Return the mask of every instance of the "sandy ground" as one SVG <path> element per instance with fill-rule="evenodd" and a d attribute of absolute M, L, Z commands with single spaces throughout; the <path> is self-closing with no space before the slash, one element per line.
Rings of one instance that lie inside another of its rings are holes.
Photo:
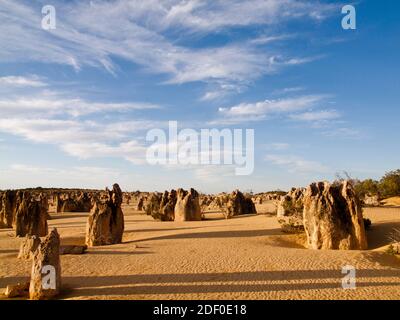
<path fill-rule="evenodd" d="M 125 232 L 122 244 L 92 248 L 85 255 L 61 256 L 63 285 L 62 299 L 346 299 L 400 299 L 400 258 L 383 253 L 383 246 L 388 244 L 387 235 L 393 227 L 400 227 L 400 209 L 389 208 L 366 209 L 365 214 L 374 223 L 368 234 L 370 251 L 316 251 L 303 248 L 304 236 L 286 235 L 281 233 L 275 217 L 267 215 L 242 216 L 225 221 L 220 213 L 208 213 L 206 221 L 181 223 L 175 222 L 158 222 L 147 216 L 138 214 L 130 207 L 125 207 Z M 16 259 L 20 241 L 10 229 L 0 230 L 0 293 L 6 286 L 26 279 L 29 274 L 31 263 Z M 56 227 L 61 235 L 63 244 L 83 244 L 87 214 L 52 214 L 51 227 Z M 357 288 L 353 290 L 343 290 L 341 284 L 343 275 L 341 271 L 346 264 L 356 267 Z"/>
<path fill-rule="evenodd" d="M 391 197 L 393 198 L 389 198 L 381 201 L 385 206 L 400 206 L 400 197 Z"/>

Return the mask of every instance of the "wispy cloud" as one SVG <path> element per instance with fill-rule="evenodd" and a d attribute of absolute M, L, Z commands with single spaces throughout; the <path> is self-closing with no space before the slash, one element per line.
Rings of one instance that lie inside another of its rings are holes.
<path fill-rule="evenodd" d="M 281 167 L 285 169 L 291 173 L 329 173 L 330 169 L 326 166 L 316 161 L 306 160 L 300 157 L 291 155 L 272 154 L 266 156 L 265 159 L 273 164 Z"/>
<path fill-rule="evenodd" d="M 131 185 L 129 181 L 134 178 L 130 175 L 124 174 L 118 169 L 108 167 L 86 166 L 55 167 L 43 166 L 39 166 L 23 163 L 16 163 L 8 167 L 0 169 L 2 176 L 2 187 L 12 188 L 19 187 L 30 187 L 34 186 L 51 187 L 68 187 L 91 188 L 103 188 L 113 182 L 119 182 L 122 188 Z"/>
<path fill-rule="evenodd" d="M 274 143 L 271 143 L 266 146 L 267 151 L 268 150 L 271 150 L 280 151 L 289 149 L 290 145 L 291 144 L 286 143 L 278 142 Z"/>
<path fill-rule="evenodd" d="M 125 103 L 103 103 L 86 101 L 80 98 L 70 98 L 56 92 L 43 92 L 28 96 L 23 96 L 19 95 L 18 97 L 11 96 L 6 98 L 0 99 L 0 112 L 2 116 L 15 116 L 19 114 L 27 117 L 31 115 L 43 115 L 44 113 L 50 116 L 65 114 L 76 117 L 95 113 L 108 112 L 122 112 L 132 110 L 136 110 L 159 109 L 161 106 L 153 104 L 137 102 Z"/>
<path fill-rule="evenodd" d="M 208 165 L 206 166 L 198 166 L 194 168 L 194 172 L 195 178 L 208 183 L 213 182 L 218 182 L 228 177 L 234 177 L 235 175 L 235 167 L 231 165 Z"/>
<path fill-rule="evenodd" d="M 299 121 L 313 122 L 317 122 L 331 120 L 337 119 L 341 117 L 340 113 L 335 110 L 323 110 L 321 111 L 314 111 L 301 113 L 297 114 L 293 114 L 289 116 L 291 119 Z"/>
<path fill-rule="evenodd" d="M 47 86 L 47 84 L 44 80 L 39 77 L 35 75 L 30 75 L 32 76 L 10 76 L 0 77 L 0 86 L 24 87 L 43 87 Z"/>
<path fill-rule="evenodd" d="M 136 102 L 119 103 L 87 101 L 63 92 L 36 89 L 36 91 L 28 95 L 19 93 L 8 92 L 0 98 L 0 131 L 17 136 L 32 142 L 55 145 L 68 154 L 82 159 L 105 157 L 118 157 L 136 163 L 145 157 L 145 151 L 143 141 L 139 141 L 146 130 L 166 126 L 162 121 L 155 121 L 138 119 L 134 120 L 113 120 L 113 116 L 118 113 L 162 108 L 161 106 L 148 103 Z M 108 115 L 107 120 L 100 120 L 97 114 Z M 22 78 L 12 80 L 13 82 L 26 83 Z"/>
<path fill-rule="evenodd" d="M 112 57 L 118 57 L 136 63 L 149 72 L 169 75 L 166 83 L 175 84 L 197 81 L 210 82 L 217 80 L 242 85 L 263 75 L 275 72 L 281 68 L 311 62 L 315 57 L 293 57 L 284 52 L 272 53 L 259 45 L 283 37 L 278 35 L 261 38 L 249 39 L 247 46 L 233 42 L 221 46 L 197 48 L 175 44 L 167 35 L 178 31 L 183 38 L 193 32 L 200 34 L 214 32 L 232 28 L 260 25 L 270 25 L 301 18 L 319 20 L 332 14 L 337 6 L 306 1 L 290 0 L 211 1 L 150 0 L 145 2 L 137 0 L 125 1 L 119 0 L 111 1 L 99 0 L 87 2 L 79 2 L 55 1 L 53 4 L 59 12 L 56 30 L 48 32 L 41 29 L 41 16 L 36 7 L 21 1 L 3 0 L 0 10 L 0 42 L 2 46 L 0 50 L 0 61 L 36 61 L 69 65 L 78 71 L 85 66 L 102 67 L 112 73 L 118 72 L 118 67 Z M 217 96 L 214 92 L 203 96 L 207 101 Z"/>
<path fill-rule="evenodd" d="M 243 103 L 227 108 L 220 108 L 219 112 L 222 117 L 214 122 L 219 123 L 238 123 L 250 121 L 257 121 L 265 119 L 268 115 L 279 114 L 287 114 L 313 107 L 327 97 L 323 95 L 309 95 L 307 96 L 302 96 L 294 98 L 288 98 L 276 100 L 268 100 L 252 103 Z"/>
<path fill-rule="evenodd" d="M 189 0 L 184 2 L 172 1 L 158 1 L 162 4 L 156 9 L 164 9 L 167 14 L 161 14 L 160 25 L 166 27 L 177 25 L 196 31 L 203 31 L 218 30 L 235 26 L 262 25 L 269 25 L 278 23 L 278 21 L 302 18 L 306 17 L 320 20 L 331 14 L 335 7 L 334 5 L 330 5 L 305 1 L 281 0 L 255 0 L 245 1 L 235 0 L 227 2 L 222 0 L 208 1 Z"/>
<path fill-rule="evenodd" d="M 290 87 L 276 90 L 272 93 L 277 95 L 293 93 L 305 90 L 305 88 L 300 86 L 296 87 Z"/>
<path fill-rule="evenodd" d="M 106 157 L 111 158 L 122 158 L 132 163 L 137 164 L 141 164 L 146 163 L 146 152 L 147 148 L 144 144 L 134 140 L 114 145 L 103 143 L 96 142 L 92 143 L 67 143 L 62 145 L 62 149 L 67 153 L 71 155 L 81 159 L 98 158 Z"/>
<path fill-rule="evenodd" d="M 265 35 L 257 38 L 253 39 L 250 40 L 249 43 L 255 45 L 263 45 L 278 41 L 285 40 L 289 39 L 294 37 L 294 35 Z"/>
<path fill-rule="evenodd" d="M 330 128 L 330 130 L 326 130 L 321 133 L 326 137 L 337 138 L 356 139 L 360 139 L 366 136 L 360 130 L 352 128 L 342 127 L 337 127 L 337 126 L 333 128 Z"/>
<path fill-rule="evenodd" d="M 143 138 L 143 131 L 158 125 L 157 123 L 152 123 L 148 121 L 132 121 L 103 124 L 93 121 L 81 121 L 48 119 L 0 119 L 0 132 L 4 132 L 18 136 L 32 142 L 56 145 L 63 151 L 70 155 L 81 159 L 98 158 L 122 158 L 136 164 L 144 162 L 146 153 L 146 148 Z M 137 132 L 142 131 L 141 136 Z"/>

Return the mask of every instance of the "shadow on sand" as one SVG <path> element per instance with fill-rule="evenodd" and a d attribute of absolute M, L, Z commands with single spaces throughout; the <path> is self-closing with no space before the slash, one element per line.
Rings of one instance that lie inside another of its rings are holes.
<path fill-rule="evenodd" d="M 153 237 L 140 239 L 130 241 L 126 241 L 123 243 L 146 242 L 144 241 L 159 240 L 184 239 L 189 239 L 212 238 L 227 238 L 254 237 L 258 237 L 276 235 L 282 235 L 281 229 L 267 229 L 265 230 L 243 230 L 221 231 L 210 232 L 188 233 L 176 234 L 160 236 Z"/>
<path fill-rule="evenodd" d="M 393 230 L 394 229 L 400 229 L 400 222 L 394 222 L 380 223 L 374 224 L 372 221 L 372 225 L 371 228 L 367 233 L 368 246 L 369 250 L 371 250 L 379 248 L 386 245 L 390 244 L 391 241 L 390 241 L 389 237 Z"/>
<path fill-rule="evenodd" d="M 122 295 L 165 294 L 243 292 L 283 291 L 292 290 L 335 289 L 342 289 L 341 285 L 343 276 L 340 270 L 295 270 L 291 271 L 240 272 L 230 273 L 210 273 L 188 274 L 160 274 L 117 276 L 83 277 L 65 277 L 66 290 L 64 295 L 71 296 Z M 357 278 L 371 278 L 400 277 L 400 270 L 381 270 L 366 269 L 357 271 Z M 211 282 L 224 282 L 277 281 L 298 281 L 308 279 L 307 283 L 292 283 L 240 284 L 211 284 Z M 357 287 L 376 287 L 392 285 L 400 287 L 400 281 L 394 282 L 369 282 L 357 281 Z M 331 282 L 320 282 L 329 278 Z M 204 284 L 189 284 L 199 282 Z M 84 284 L 84 288 L 78 288 Z"/>
<path fill-rule="evenodd" d="M 79 218 L 88 217 L 89 215 L 89 213 L 71 213 L 65 212 L 67 213 L 54 213 L 50 214 L 50 220 L 56 220 L 74 218 Z"/>

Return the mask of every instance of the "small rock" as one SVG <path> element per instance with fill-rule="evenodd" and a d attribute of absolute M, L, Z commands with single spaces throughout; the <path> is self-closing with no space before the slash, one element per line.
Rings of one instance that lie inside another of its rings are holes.
<path fill-rule="evenodd" d="M 29 295 L 29 287 L 30 283 L 28 282 L 24 283 L 19 283 L 15 285 L 8 285 L 4 294 L 7 298 L 24 297 L 28 297 Z"/>

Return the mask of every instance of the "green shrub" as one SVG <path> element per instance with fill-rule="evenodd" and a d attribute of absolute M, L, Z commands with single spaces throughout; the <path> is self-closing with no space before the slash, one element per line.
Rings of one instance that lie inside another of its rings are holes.
<path fill-rule="evenodd" d="M 381 195 L 385 198 L 393 197 L 396 196 L 400 196 L 400 169 L 394 171 L 392 171 L 385 174 L 382 178 L 379 183 L 379 191 Z"/>
<path fill-rule="evenodd" d="M 279 219 L 278 221 L 281 227 L 282 232 L 290 234 L 297 234 L 305 232 L 304 225 L 303 227 L 302 221 L 300 221 L 297 219 L 293 218 L 288 221 L 284 219 Z"/>
<path fill-rule="evenodd" d="M 375 195 L 379 194 L 379 182 L 371 179 L 366 179 L 368 180 L 360 181 L 356 181 L 354 184 L 354 189 L 357 196 L 361 199 L 363 199 L 367 194 L 371 195 Z"/>

